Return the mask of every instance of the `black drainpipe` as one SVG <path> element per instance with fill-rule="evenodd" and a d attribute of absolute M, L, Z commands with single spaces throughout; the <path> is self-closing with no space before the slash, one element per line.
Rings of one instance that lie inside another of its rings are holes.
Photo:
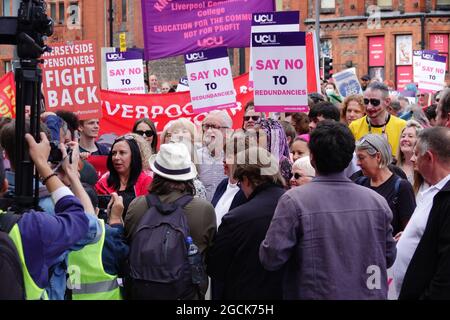
<path fill-rule="evenodd" d="M 420 42 L 421 46 L 421 50 L 424 50 L 425 48 L 425 14 L 424 14 L 420 16 L 421 26 L 421 40 Z"/>

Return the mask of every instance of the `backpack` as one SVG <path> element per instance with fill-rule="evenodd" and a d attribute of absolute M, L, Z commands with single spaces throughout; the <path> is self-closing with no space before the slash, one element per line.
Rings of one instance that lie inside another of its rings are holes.
<path fill-rule="evenodd" d="M 396 206 L 398 203 L 399 194 L 400 184 L 402 179 L 400 177 L 396 176 L 396 179 L 394 189 L 395 195 L 391 202 L 393 206 Z M 359 176 L 355 181 L 356 184 L 360 185 L 364 185 L 368 179 L 368 177 L 364 176 Z"/>
<path fill-rule="evenodd" d="M 13 227 L 20 218 L 20 216 L 12 214 L 0 214 L 0 290 L 0 300 L 25 300 L 25 292 L 21 264 L 17 250 L 13 242 L 10 238 L 8 234 Z"/>
<path fill-rule="evenodd" d="M 195 295 L 198 287 L 192 283 L 192 275 L 188 257 L 186 239 L 189 235 L 189 229 L 183 207 L 192 201 L 193 197 L 189 195 L 183 196 L 172 203 L 163 204 L 156 195 L 150 194 L 146 198 L 149 209 L 141 219 L 131 241 L 129 259 L 129 271 L 131 286 L 129 293 L 131 299 L 162 299 L 166 300 L 179 299 L 192 299 Z"/>

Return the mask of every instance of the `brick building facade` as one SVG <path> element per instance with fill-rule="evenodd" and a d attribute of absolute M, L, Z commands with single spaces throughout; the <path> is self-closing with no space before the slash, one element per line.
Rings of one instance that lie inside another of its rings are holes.
<path fill-rule="evenodd" d="M 449 50 L 450 18 L 450 0 L 319 0 L 321 6 L 320 13 L 320 33 L 322 54 L 333 57 L 334 72 L 350 67 L 356 67 L 359 76 L 370 73 L 395 82 L 404 81 L 399 75 L 409 73 L 412 67 L 408 60 L 401 61 L 397 56 L 404 49 L 408 55 L 411 50 L 426 49 L 437 49 L 440 53 L 448 56 Z M 143 39 L 141 8 L 141 0 L 47 0 L 48 14 L 55 20 L 55 31 L 48 43 L 75 40 L 96 40 L 99 57 L 101 47 L 110 47 L 109 5 L 112 1 L 113 18 L 112 31 L 112 46 L 119 47 L 119 34 L 125 32 L 128 48 L 144 48 Z M 160 80 L 174 82 L 185 73 L 184 62 L 182 56 L 147 62 L 147 72 L 156 74 Z M 277 0 L 278 10 L 299 10 L 301 19 L 300 31 L 313 31 L 315 19 L 315 0 Z M 13 46 L 0 46 L 0 76 L 11 69 L 11 62 L 13 58 Z M 239 49 L 230 49 L 230 57 L 234 76 L 242 70 L 248 70 L 249 50 L 245 50 L 245 68 L 240 67 Z M 7 16 L 17 11 L 19 0 L 0 0 L 0 12 Z M 445 79 L 450 81 L 448 71 Z"/>
<path fill-rule="evenodd" d="M 322 0 L 320 12 L 320 27 L 321 49 L 323 55 L 328 55 L 333 58 L 333 66 L 335 72 L 351 67 L 355 67 L 359 76 L 369 73 L 373 76 L 381 76 L 383 80 L 391 80 L 397 85 L 401 86 L 408 82 L 408 77 L 412 77 L 412 63 L 410 57 L 412 50 L 429 49 L 437 49 L 441 55 L 447 55 L 447 69 L 446 80 L 449 81 L 448 64 L 450 24 L 450 0 L 368 0 L 364 1 L 356 0 Z M 300 10 L 301 20 L 301 30 L 308 31 L 313 31 L 315 22 L 315 0 L 303 1 L 292 0 L 283 2 L 284 10 Z"/>

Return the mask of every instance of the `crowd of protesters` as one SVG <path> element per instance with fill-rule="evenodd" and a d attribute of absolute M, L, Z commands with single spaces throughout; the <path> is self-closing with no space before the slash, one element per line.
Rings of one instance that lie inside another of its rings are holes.
<path fill-rule="evenodd" d="M 28 151 L 41 178 L 39 185 L 39 207 L 20 215 L 11 213 L 15 187 L 15 120 L 1 119 L 0 141 L 4 160 L 0 162 L 1 209 L 0 299 L 113 299 L 229 299 L 233 300 L 284 299 L 388 299 L 388 268 L 393 271 L 393 282 L 399 299 L 450 299 L 450 239 L 450 88 L 431 95 L 409 87 L 417 99 L 417 105 L 392 89 L 392 84 L 372 81 L 368 75 L 361 78 L 362 95 L 341 97 L 333 81 L 323 82 L 322 92 L 309 94 L 309 113 L 285 113 L 278 117 L 256 111 L 253 103 L 246 104 L 241 129 L 233 130 L 232 120 L 226 111 L 211 111 L 198 126 L 185 119 L 172 120 L 160 134 L 151 119 L 138 119 L 129 132 L 106 143 L 98 140 L 100 119 L 80 120 L 71 112 L 42 113 L 41 142 L 26 134 Z M 201 259 L 195 270 L 187 266 L 183 256 L 191 252 L 192 245 L 198 249 Z M 63 157 L 59 163 L 49 163 L 50 140 L 59 144 Z M 150 93 L 167 93 L 169 84 L 158 87 L 156 77 L 150 76 Z M 180 235 L 188 240 L 185 249 L 177 247 Z M 3 243 L 9 243 L 12 252 L 3 249 Z M 7 253 L 16 257 L 16 261 L 4 258 Z M 194 272 L 205 274 L 195 281 Z M 178 267 L 169 261 L 181 260 Z"/>

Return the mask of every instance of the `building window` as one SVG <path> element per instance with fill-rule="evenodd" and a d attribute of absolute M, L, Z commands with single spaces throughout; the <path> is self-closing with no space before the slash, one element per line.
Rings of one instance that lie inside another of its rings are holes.
<path fill-rule="evenodd" d="M 380 8 L 380 9 L 385 11 L 386 10 L 392 10 L 392 0 L 378 0 L 377 3 L 377 4 Z"/>
<path fill-rule="evenodd" d="M 11 61 L 4 61 L 5 73 L 7 73 L 13 70 Z"/>
<path fill-rule="evenodd" d="M 70 2 L 70 5 L 68 9 L 68 23 L 72 25 L 78 25 L 80 24 L 79 17 L 79 7 L 78 2 Z"/>
<path fill-rule="evenodd" d="M 374 37 L 368 37 L 369 49 L 369 74 L 372 79 L 376 79 L 381 82 L 385 80 L 385 68 L 384 70 L 385 63 L 385 49 L 384 36 L 378 36 Z"/>
<path fill-rule="evenodd" d="M 392 0 L 378 0 L 377 3 L 378 6 L 383 7 L 392 7 Z"/>
<path fill-rule="evenodd" d="M 439 55 L 446 56 L 447 61 L 447 65 L 446 70 L 448 73 L 449 69 L 449 34 L 430 34 L 430 37 L 429 42 L 430 42 L 429 46 L 431 50 L 437 50 L 439 54 Z"/>
<path fill-rule="evenodd" d="M 406 85 L 413 82 L 412 49 L 412 35 L 397 35 L 396 38 L 396 87 L 398 91 L 403 90 Z"/>
<path fill-rule="evenodd" d="M 450 10 L 450 0 L 437 0 L 437 9 L 446 10 Z"/>
<path fill-rule="evenodd" d="M 54 22 L 55 20 L 56 22 L 56 3 L 50 3 L 50 16 Z"/>
<path fill-rule="evenodd" d="M 11 16 L 10 5 L 10 0 L 3 0 L 3 16 Z"/>
<path fill-rule="evenodd" d="M 2 5 L 3 11 L 2 9 L 3 16 L 7 16 L 8 17 L 12 16 L 17 17 L 18 13 L 18 10 L 20 5 L 20 1 L 16 0 L 4 0 L 2 1 L 3 7 Z"/>
<path fill-rule="evenodd" d="M 320 13 L 335 13 L 335 0 L 321 0 L 320 3 L 320 7 L 321 5 Z"/>
<path fill-rule="evenodd" d="M 126 22 L 127 20 L 127 0 L 122 0 L 122 22 Z"/>
<path fill-rule="evenodd" d="M 59 11 L 59 24 L 64 24 L 65 18 L 65 13 L 64 2 L 60 2 L 58 3 Z"/>

